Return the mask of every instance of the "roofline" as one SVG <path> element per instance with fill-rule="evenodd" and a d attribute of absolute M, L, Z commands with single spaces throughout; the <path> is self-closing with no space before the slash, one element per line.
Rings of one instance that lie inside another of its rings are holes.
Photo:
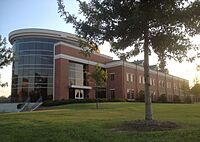
<path fill-rule="evenodd" d="M 131 68 L 136 69 L 136 67 L 137 65 L 137 69 L 138 69 L 142 71 L 144 71 L 144 67 L 140 65 L 138 65 L 134 63 L 129 62 L 120 60 L 114 60 L 111 62 L 106 63 L 105 68 L 110 68 L 119 66 L 123 66 Z M 157 70 L 148 69 L 150 70 L 148 71 L 154 74 L 157 74 L 158 72 L 159 75 L 166 76 L 174 78 L 183 80 L 189 82 L 187 79 L 176 76 L 169 74 L 161 72 Z"/>
<path fill-rule="evenodd" d="M 62 39 L 70 40 L 68 39 L 72 40 L 77 41 L 81 39 L 76 36 L 76 35 L 69 33 L 53 30 L 46 29 L 34 28 L 29 28 L 25 29 L 21 29 L 13 31 L 9 33 L 9 40 L 12 45 L 14 41 L 17 38 L 29 36 L 39 36 L 50 37 L 59 39 L 63 38 Z"/>
<path fill-rule="evenodd" d="M 83 49 L 77 46 L 73 45 L 60 41 L 60 42 L 55 43 L 54 46 L 62 45 L 72 48 L 79 50 L 81 50 Z M 100 56 L 108 59 L 113 60 L 113 57 L 108 56 L 100 53 L 94 52 L 92 54 Z M 88 47 L 83 47 L 86 48 Z"/>

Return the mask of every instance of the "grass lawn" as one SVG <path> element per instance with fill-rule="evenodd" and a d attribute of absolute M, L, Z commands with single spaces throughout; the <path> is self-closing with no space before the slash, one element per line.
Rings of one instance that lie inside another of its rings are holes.
<path fill-rule="evenodd" d="M 140 119 L 144 118 L 144 103 L 101 103 L 99 111 L 95 109 L 95 104 L 78 104 L 66 105 L 55 107 L 49 110 L 44 110 L 32 112 L 14 113 L 0 113 L 0 142 L 200 142 L 200 104 L 153 104 L 154 119 L 159 120 L 167 120 L 176 122 L 182 126 L 182 128 L 174 131 L 154 132 L 121 132 L 113 130 L 113 128 L 125 121 Z"/>

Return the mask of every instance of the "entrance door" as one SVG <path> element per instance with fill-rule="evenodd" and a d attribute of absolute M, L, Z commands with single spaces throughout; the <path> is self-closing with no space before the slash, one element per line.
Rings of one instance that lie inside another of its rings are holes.
<path fill-rule="evenodd" d="M 84 91 L 79 89 L 75 89 L 75 99 L 84 99 Z"/>

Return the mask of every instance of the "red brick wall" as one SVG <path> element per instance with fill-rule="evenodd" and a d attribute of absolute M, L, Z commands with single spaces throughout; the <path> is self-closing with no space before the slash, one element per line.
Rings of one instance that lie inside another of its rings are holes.
<path fill-rule="evenodd" d="M 69 95 L 68 82 L 68 72 L 69 68 L 68 70 L 69 61 L 65 59 L 56 59 L 55 62 L 55 77 L 54 84 L 55 82 L 54 91 L 54 100 L 56 100 L 69 99 Z"/>
<path fill-rule="evenodd" d="M 106 58 L 99 55 L 93 54 L 92 53 L 89 57 L 85 57 L 82 53 L 81 55 L 81 51 L 70 47 L 68 47 L 64 45 L 57 45 L 56 47 L 55 54 L 64 54 L 79 58 L 92 61 L 100 63 L 105 63 L 111 61 L 112 61 L 112 59 Z"/>
<path fill-rule="evenodd" d="M 123 86 L 124 88 L 123 84 L 124 86 L 123 75 L 122 77 L 123 71 L 122 66 L 119 66 L 117 67 L 108 68 L 107 71 L 108 75 L 107 86 L 107 95 L 110 100 L 111 96 L 111 92 L 110 89 L 115 89 L 115 98 L 120 99 L 124 99 L 125 97 L 124 98 L 124 94 L 123 90 L 124 92 Z M 111 81 L 110 75 L 111 77 L 110 73 L 114 73 L 115 75 L 115 79 Z"/>
<path fill-rule="evenodd" d="M 107 98 L 111 98 L 111 93 L 110 89 L 115 89 L 115 98 L 118 99 L 127 99 L 127 89 L 133 89 L 135 94 L 134 98 L 142 89 L 144 92 L 144 86 L 143 79 L 141 83 L 139 83 L 139 76 L 144 77 L 144 73 L 140 66 L 139 68 L 138 66 L 137 71 L 133 68 L 120 66 L 116 66 L 118 67 L 113 67 L 107 68 L 108 75 L 107 86 Z M 180 95 L 181 92 L 179 83 L 181 82 L 179 78 L 166 75 L 157 74 L 157 71 L 151 72 L 150 70 L 150 79 L 151 77 L 153 81 L 154 80 L 155 84 L 151 84 L 150 89 L 151 94 L 155 93 L 152 97 L 153 101 L 157 101 L 160 95 L 162 94 L 166 94 L 167 96 L 168 101 L 173 101 L 173 96 L 176 95 Z M 55 85 L 54 96 L 55 100 L 68 99 L 69 99 L 69 95 L 68 74 L 68 67 L 69 61 L 65 59 L 56 59 L 55 62 Z M 75 49 L 62 45 L 57 45 L 56 48 L 56 54 L 64 54 L 79 58 L 88 60 L 100 63 L 105 63 L 111 61 L 111 59 L 105 58 L 104 57 L 92 54 L 89 58 L 85 57 L 81 54 L 79 50 Z M 91 86 L 93 88 L 91 89 L 90 89 L 88 94 L 90 99 L 94 99 L 95 97 L 95 82 L 91 76 L 87 76 L 86 81 L 87 79 L 87 86 Z M 87 69 L 86 70 L 90 73 L 91 73 L 95 70 L 95 66 L 91 65 L 87 65 Z M 133 75 L 134 75 L 134 77 L 133 81 L 127 81 L 127 73 Z M 110 73 L 114 73 L 115 74 L 115 78 L 112 82 L 110 78 Z M 171 82 L 171 87 L 167 89 L 167 82 Z M 164 86 L 160 85 L 159 80 L 163 80 Z M 175 83 L 177 87 L 175 90 L 174 85 Z"/>

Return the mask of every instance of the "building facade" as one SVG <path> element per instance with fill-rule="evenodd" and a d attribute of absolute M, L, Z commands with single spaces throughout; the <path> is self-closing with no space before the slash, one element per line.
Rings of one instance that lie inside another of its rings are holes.
<path fill-rule="evenodd" d="M 38 98 L 42 97 L 44 101 L 49 100 L 83 99 L 87 98 L 95 100 L 95 82 L 90 75 L 95 69 L 95 65 L 98 64 L 108 72 L 108 79 L 105 88 L 99 89 L 98 97 L 110 99 L 136 99 L 141 92 L 144 91 L 144 67 L 140 64 L 127 62 L 120 60 L 114 60 L 110 57 L 96 52 L 91 54 L 91 56 L 87 57 L 82 54 L 82 49 L 79 45 L 79 38 L 71 34 L 58 31 L 39 29 L 23 29 L 11 32 L 9 36 L 9 40 L 13 47 L 15 54 L 15 61 L 13 62 L 12 79 L 12 91 L 11 97 L 13 101 L 24 101 L 29 98 L 33 101 L 37 101 Z M 174 100 L 174 96 L 182 96 L 181 85 L 184 83 L 189 84 L 188 80 L 187 80 L 152 69 L 150 69 L 150 88 L 152 99 L 153 101 L 157 101 L 160 95 L 165 94 L 168 100 L 172 102 Z"/>

